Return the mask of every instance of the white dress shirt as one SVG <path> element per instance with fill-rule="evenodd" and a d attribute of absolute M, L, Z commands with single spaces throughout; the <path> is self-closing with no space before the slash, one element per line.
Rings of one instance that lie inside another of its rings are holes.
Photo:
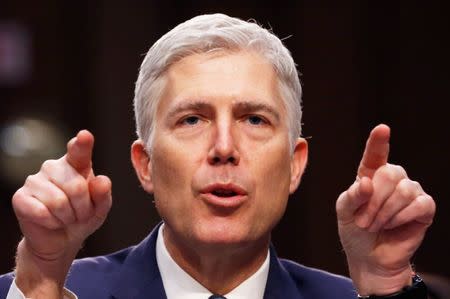
<path fill-rule="evenodd" d="M 156 257 L 167 299 L 207 299 L 213 294 L 203 286 L 182 269 L 172 258 L 166 248 L 163 237 L 163 232 L 164 224 L 159 227 L 156 245 Z M 266 258 L 260 268 L 251 276 L 230 292 L 224 295 L 227 299 L 263 299 L 264 292 L 268 276 L 270 255 L 268 250 Z M 14 280 L 10 288 L 6 299 L 27 299 L 17 286 Z M 64 288 L 64 299 L 77 299 L 77 296 L 68 290 Z"/>

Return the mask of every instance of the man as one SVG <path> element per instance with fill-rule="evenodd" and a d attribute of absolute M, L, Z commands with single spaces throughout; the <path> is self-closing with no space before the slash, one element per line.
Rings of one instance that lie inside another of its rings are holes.
<path fill-rule="evenodd" d="M 138 177 L 145 191 L 154 194 L 156 207 L 163 221 L 141 244 L 107 256 L 73 261 L 84 240 L 103 223 L 111 205 L 111 182 L 106 176 L 94 176 L 91 159 L 94 138 L 88 131 L 81 131 L 68 143 L 66 155 L 58 160 L 45 161 L 38 173 L 29 177 L 13 198 L 13 205 L 24 236 L 18 247 L 15 275 L 8 274 L 0 278 L 0 296 L 12 298 L 52 298 L 73 297 L 69 289 L 80 298 L 256 298 L 351 298 L 374 295 L 390 298 L 426 298 L 424 285 L 414 273 L 410 261 L 433 218 L 435 206 L 431 197 L 424 192 L 418 183 L 409 180 L 404 169 L 387 163 L 389 148 L 389 127 L 379 124 L 370 134 L 354 183 L 338 199 L 336 205 L 340 235 L 347 257 L 352 284 L 348 279 L 279 259 L 270 243 L 270 232 L 284 213 L 288 197 L 298 187 L 307 162 L 307 142 L 301 137 L 301 87 L 292 57 L 277 37 L 257 25 L 219 14 L 196 17 L 174 28 L 152 46 L 142 64 L 135 92 L 135 107 L 138 138 L 132 145 L 131 158 Z"/>

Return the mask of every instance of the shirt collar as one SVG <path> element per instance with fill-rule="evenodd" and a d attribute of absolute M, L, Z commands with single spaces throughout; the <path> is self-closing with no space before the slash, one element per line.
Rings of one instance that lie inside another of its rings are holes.
<path fill-rule="evenodd" d="M 206 299 L 213 294 L 193 278 L 178 265 L 171 257 L 164 243 L 163 234 L 164 223 L 159 229 L 156 244 L 156 254 L 157 264 L 159 269 L 166 294 L 168 299 Z M 265 260 L 259 269 L 252 275 L 229 293 L 224 295 L 228 299 L 245 299 L 249 298 L 262 299 L 263 297 L 269 271 L 269 250 Z"/>

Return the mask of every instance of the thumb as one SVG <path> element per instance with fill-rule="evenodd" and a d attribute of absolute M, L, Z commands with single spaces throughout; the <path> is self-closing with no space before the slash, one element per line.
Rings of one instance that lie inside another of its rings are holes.
<path fill-rule="evenodd" d="M 358 210 L 369 200 L 373 192 L 373 187 L 371 178 L 366 177 L 362 177 L 361 179 L 357 179 L 350 187 L 350 188 L 342 193 L 339 197 L 336 203 L 336 209 L 338 221 L 341 224 L 347 224 L 354 221 L 355 215 Z"/>
<path fill-rule="evenodd" d="M 95 177 L 89 181 L 89 190 L 91 197 L 92 202 L 94 206 L 95 217 L 97 222 L 96 229 L 103 223 L 107 216 L 111 207 L 112 203 L 112 185 L 111 180 L 106 176 L 100 175 Z"/>

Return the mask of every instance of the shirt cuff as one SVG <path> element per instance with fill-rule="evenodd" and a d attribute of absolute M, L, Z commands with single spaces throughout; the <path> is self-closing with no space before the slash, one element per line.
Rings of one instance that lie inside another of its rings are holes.
<path fill-rule="evenodd" d="M 19 289 L 15 282 L 15 278 L 11 285 L 8 293 L 6 299 L 28 299 L 30 298 L 26 298 L 22 291 Z M 65 288 L 64 287 L 63 294 L 63 299 L 78 299 L 78 298 L 74 293 L 69 290 Z"/>

